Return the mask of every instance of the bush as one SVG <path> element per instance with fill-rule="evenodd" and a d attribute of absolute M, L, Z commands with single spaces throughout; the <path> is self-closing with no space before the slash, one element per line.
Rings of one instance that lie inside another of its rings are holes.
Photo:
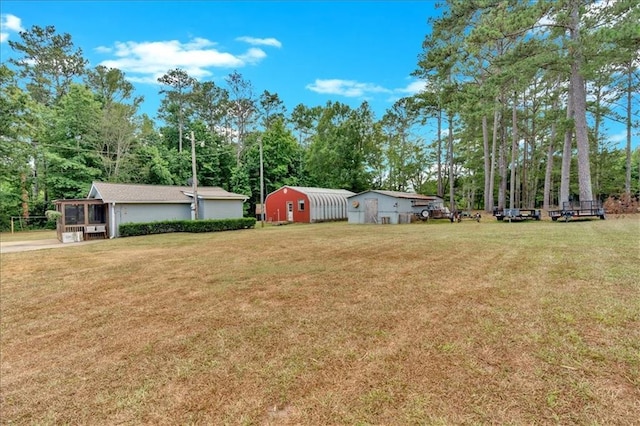
<path fill-rule="evenodd" d="M 182 220 L 162 221 L 146 223 L 127 223 L 119 225 L 119 233 L 121 237 L 147 235 L 180 232 L 189 232 L 193 233 L 226 231 L 233 230 L 253 228 L 256 222 L 256 218 L 241 218 L 237 219 L 201 220 Z"/>

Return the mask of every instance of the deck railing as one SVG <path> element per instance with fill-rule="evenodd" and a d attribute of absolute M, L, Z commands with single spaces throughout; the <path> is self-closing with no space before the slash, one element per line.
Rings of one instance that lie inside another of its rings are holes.
<path fill-rule="evenodd" d="M 69 225 L 57 224 L 57 236 L 60 241 L 62 241 L 62 233 L 74 233 L 81 232 L 84 240 L 100 238 L 107 238 L 108 233 L 107 230 L 107 226 L 106 222 L 101 224 L 77 224 Z"/>

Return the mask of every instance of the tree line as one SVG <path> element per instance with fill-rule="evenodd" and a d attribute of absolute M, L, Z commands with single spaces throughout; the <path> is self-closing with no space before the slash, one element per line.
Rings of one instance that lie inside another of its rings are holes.
<path fill-rule="evenodd" d="M 413 75 L 426 83 L 423 92 L 397 100 L 378 120 L 366 101 L 356 108 L 331 100 L 321 107 L 299 104 L 289 111 L 276 93 L 257 89 L 239 71 L 231 72 L 221 84 L 195 79 L 182 69 L 170 69 L 159 79 L 161 100 L 156 121 L 139 112 L 143 101 L 121 70 L 99 66 L 91 68 L 69 34 L 58 34 L 53 26 L 35 27 L 20 33 L 20 41 L 8 41 L 16 56 L 0 64 L 0 174 L 0 226 L 6 227 L 10 216 L 42 215 L 56 199 L 85 197 L 92 181 L 177 185 L 187 185 L 191 177 L 191 133 L 195 140 L 198 185 L 216 186 L 249 196 L 247 215 L 260 200 L 260 145 L 263 149 L 265 194 L 285 185 L 343 188 L 356 192 L 379 189 L 435 194 L 446 199 L 451 208 L 540 207 L 547 209 L 567 201 L 599 199 L 625 194 L 638 196 L 640 152 L 632 149 L 632 138 L 638 134 L 640 4 L 631 0 L 606 1 L 564 0 L 525 2 L 514 0 L 448 0 L 439 5 L 442 14 L 431 20 L 431 33 L 426 36 Z M 621 147 L 607 139 L 607 122 L 619 122 L 626 130 L 626 143 Z"/>

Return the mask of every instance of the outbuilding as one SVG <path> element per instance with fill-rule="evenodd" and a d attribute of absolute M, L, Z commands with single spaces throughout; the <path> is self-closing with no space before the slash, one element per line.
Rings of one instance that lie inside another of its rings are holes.
<path fill-rule="evenodd" d="M 419 215 L 423 214 L 423 211 L 433 209 L 443 205 L 443 199 L 436 196 L 402 192 L 381 190 L 370 190 L 348 197 L 348 222 L 356 224 L 392 224 L 411 223 Z"/>
<path fill-rule="evenodd" d="M 94 182 L 86 199 L 64 200 L 56 200 L 56 207 L 61 214 L 58 227 L 58 238 L 62 240 L 64 233 L 83 234 L 78 238 L 85 239 L 94 236 L 117 237 L 119 225 L 125 223 L 136 223 L 169 220 L 189 220 L 195 218 L 194 192 L 192 186 L 141 185 Z M 248 199 L 245 195 L 232 193 L 218 187 L 198 187 L 197 194 L 198 219 L 226 219 L 243 217 L 243 203 Z"/>
<path fill-rule="evenodd" d="M 347 220 L 347 198 L 356 194 L 347 190 L 310 187 L 285 186 L 271 193 L 265 198 L 265 221 L 276 223 L 286 222 L 307 223 Z"/>

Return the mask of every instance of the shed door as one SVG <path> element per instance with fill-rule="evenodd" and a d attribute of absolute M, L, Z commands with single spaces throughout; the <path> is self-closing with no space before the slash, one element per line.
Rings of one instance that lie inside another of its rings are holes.
<path fill-rule="evenodd" d="M 365 202 L 365 223 L 377 223 L 378 209 L 378 198 L 369 198 L 364 200 Z"/>
<path fill-rule="evenodd" d="M 287 220 L 288 222 L 292 222 L 294 221 L 293 210 L 293 202 L 287 202 Z"/>

